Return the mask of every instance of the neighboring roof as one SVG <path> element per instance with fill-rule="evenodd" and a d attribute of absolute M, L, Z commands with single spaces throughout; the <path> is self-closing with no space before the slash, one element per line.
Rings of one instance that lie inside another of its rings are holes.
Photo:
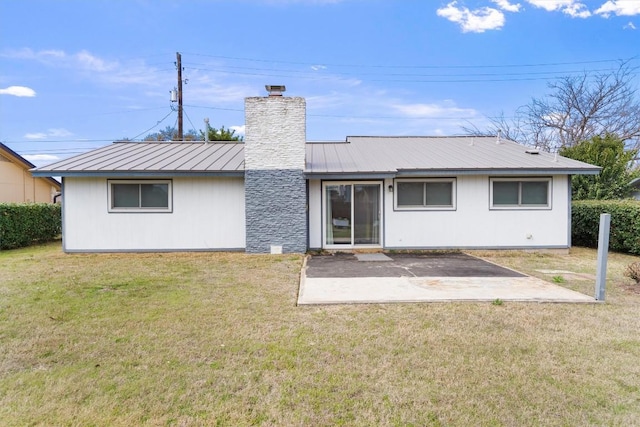
<path fill-rule="evenodd" d="M 25 169 L 29 170 L 36 166 L 4 144 L 0 142 L 0 154 L 1 156 L 4 152 L 4 156 L 9 158 L 20 165 Z M 61 186 L 60 182 L 53 178 L 49 175 L 41 175 L 38 177 L 42 177 L 47 180 L 59 190 L 60 190 Z"/>
<path fill-rule="evenodd" d="M 169 142 L 116 142 L 107 146 L 42 167 L 36 169 L 31 172 L 35 175 L 50 174 L 65 176 L 164 176 L 169 174 L 176 175 L 244 175 L 244 143 Z"/>
<path fill-rule="evenodd" d="M 415 175 L 502 174 L 544 175 L 555 174 L 596 174 L 600 171 L 599 167 L 548 153 L 528 154 L 534 150 L 504 139 L 498 143 L 496 137 L 348 137 L 346 142 L 315 142 L 306 144 L 306 176 L 311 177 L 336 178 L 361 176 L 365 178 Z M 153 176 L 180 175 L 233 175 L 242 176 L 244 172 L 244 143 L 164 142 L 119 142 L 32 171 L 33 175 L 80 176 Z"/>
<path fill-rule="evenodd" d="M 499 140 L 495 137 L 473 137 L 469 136 L 449 137 L 348 137 L 345 143 L 307 143 L 307 164 L 306 173 L 308 177 L 352 176 L 376 174 L 380 176 L 406 176 L 426 174 L 432 175 L 487 174 L 516 174 L 537 175 L 560 174 L 598 174 L 601 168 L 596 166 L 541 151 L 537 155 L 535 150 L 505 139 Z"/>

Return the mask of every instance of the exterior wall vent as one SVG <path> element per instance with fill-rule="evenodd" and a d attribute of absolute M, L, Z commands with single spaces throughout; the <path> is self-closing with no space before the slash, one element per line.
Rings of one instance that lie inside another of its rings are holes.
<path fill-rule="evenodd" d="M 265 85 L 265 87 L 270 97 L 271 96 L 282 96 L 282 93 L 286 91 L 286 87 L 283 85 Z"/>

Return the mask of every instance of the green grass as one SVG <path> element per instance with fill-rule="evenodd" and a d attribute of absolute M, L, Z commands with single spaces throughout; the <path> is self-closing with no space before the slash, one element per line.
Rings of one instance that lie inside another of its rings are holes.
<path fill-rule="evenodd" d="M 639 287 L 623 276 L 626 265 L 640 258 L 614 254 L 610 258 L 606 304 L 459 303 L 313 306 L 295 307 L 301 255 L 268 256 L 219 253 L 166 254 L 62 254 L 58 243 L 24 249 L 0 252 L 0 425 L 215 425 L 228 426 L 261 425 L 437 426 L 640 425 L 640 344 Z M 552 281 L 536 269 L 565 270 L 586 274 L 595 274 L 595 250 L 575 249 L 570 256 L 503 252 L 481 253 L 483 258 Z M 593 283 L 564 275 L 565 286 L 593 295 Z"/>

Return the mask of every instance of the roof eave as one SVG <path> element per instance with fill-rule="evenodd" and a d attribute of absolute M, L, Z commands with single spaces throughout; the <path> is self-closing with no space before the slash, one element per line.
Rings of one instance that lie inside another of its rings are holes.
<path fill-rule="evenodd" d="M 410 170 L 398 170 L 397 176 L 439 175 L 530 175 L 538 176 L 543 175 L 596 175 L 600 173 L 601 168 L 596 168 L 507 168 L 488 168 L 466 169 L 432 169 Z"/>
<path fill-rule="evenodd" d="M 317 172 L 305 171 L 305 178 L 310 179 L 342 180 L 371 179 L 381 179 L 392 178 L 396 176 L 396 172 Z"/>
<path fill-rule="evenodd" d="M 545 168 L 537 169 L 533 168 L 529 169 L 522 168 L 514 169 L 504 169 L 481 168 L 477 169 L 412 169 L 410 170 L 402 169 L 395 171 L 342 172 L 336 171 L 327 171 L 323 172 L 305 171 L 306 178 L 333 179 L 379 179 L 400 177 L 423 176 L 447 176 L 470 175 L 506 175 L 515 176 L 522 175 L 537 176 L 560 175 L 596 175 L 600 173 L 600 168 Z"/>
<path fill-rule="evenodd" d="M 164 178 L 173 176 L 180 177 L 244 177 L 244 171 L 61 171 L 43 171 L 35 170 L 31 173 L 35 176 L 44 176 L 79 177 L 106 178 L 131 177 L 136 177 L 153 178 L 160 177 Z"/>

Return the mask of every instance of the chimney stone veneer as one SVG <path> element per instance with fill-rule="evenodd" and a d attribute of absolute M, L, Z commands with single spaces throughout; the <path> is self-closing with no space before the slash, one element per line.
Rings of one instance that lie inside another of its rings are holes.
<path fill-rule="evenodd" d="M 307 249 L 306 181 L 304 177 L 306 133 L 306 104 L 304 98 L 298 97 L 269 96 L 245 98 L 245 198 L 246 220 L 246 253 L 270 253 L 273 247 L 282 247 L 283 253 L 304 253 Z"/>

